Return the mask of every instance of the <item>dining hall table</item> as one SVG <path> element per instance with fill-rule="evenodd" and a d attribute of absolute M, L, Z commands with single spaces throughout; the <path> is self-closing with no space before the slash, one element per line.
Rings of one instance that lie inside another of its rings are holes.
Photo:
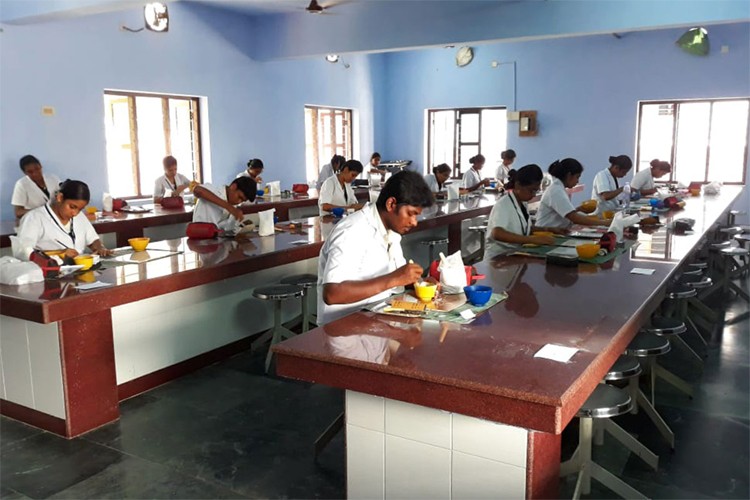
<path fill-rule="evenodd" d="M 555 498 L 558 492 L 561 433 L 661 302 L 670 284 L 740 194 L 742 186 L 724 186 L 719 196 L 687 197 L 685 208 L 658 214 L 663 225 L 640 229 L 635 245 L 603 264 L 581 263 L 572 267 L 554 265 L 536 256 L 500 256 L 476 266 L 487 277 L 478 284 L 491 286 L 495 292 L 507 291 L 507 298 L 466 324 L 419 318 L 406 318 L 362 310 L 274 346 L 277 375 L 346 390 L 345 416 L 348 498 Z M 567 363 L 535 356 L 548 345 L 575 349 Z M 694 219 L 692 232 L 673 231 L 671 223 L 680 218 Z M 652 269 L 652 274 L 633 274 L 634 269 Z"/>

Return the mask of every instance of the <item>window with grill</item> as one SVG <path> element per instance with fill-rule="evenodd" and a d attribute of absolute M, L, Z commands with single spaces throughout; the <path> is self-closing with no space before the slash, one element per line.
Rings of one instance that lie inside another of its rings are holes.
<path fill-rule="evenodd" d="M 316 180 L 323 165 L 328 164 L 335 153 L 348 159 L 352 159 L 352 109 L 332 108 L 316 106 L 305 106 L 306 167 L 307 181 Z"/>

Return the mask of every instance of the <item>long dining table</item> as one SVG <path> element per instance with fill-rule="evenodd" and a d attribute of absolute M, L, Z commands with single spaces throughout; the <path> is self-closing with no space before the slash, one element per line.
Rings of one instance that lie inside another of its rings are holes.
<path fill-rule="evenodd" d="M 557 496 L 561 433 L 659 304 L 684 263 L 701 247 L 702 241 L 738 197 L 742 187 L 724 186 L 720 195 L 686 198 L 686 208 L 659 214 L 663 225 L 639 231 L 636 245 L 604 264 L 580 263 L 572 268 L 548 263 L 543 258 L 503 255 L 476 266 L 487 277 L 478 283 L 491 286 L 496 292 L 507 291 L 508 297 L 466 325 L 360 311 L 274 346 L 279 376 L 341 388 L 346 391 L 345 419 L 348 498 L 553 498 Z M 576 349 L 569 361 L 561 362 L 534 356 L 548 344 Z M 673 231 L 670 224 L 681 217 L 695 220 L 692 232 Z M 653 269 L 653 275 L 633 274 L 635 268 Z"/>

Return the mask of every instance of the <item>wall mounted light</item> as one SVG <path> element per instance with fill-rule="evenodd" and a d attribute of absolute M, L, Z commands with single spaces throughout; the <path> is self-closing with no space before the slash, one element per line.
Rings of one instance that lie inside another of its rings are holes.
<path fill-rule="evenodd" d="M 145 29 L 156 32 L 167 32 L 169 28 L 169 16 L 167 6 L 166 4 L 159 2 L 153 2 L 145 4 L 144 8 L 144 24 L 145 28 L 133 29 L 123 25 L 119 26 L 121 30 L 135 33 L 143 31 Z"/>
<path fill-rule="evenodd" d="M 325 56 L 326 61 L 330 63 L 337 63 L 339 60 L 340 59 L 338 54 L 329 54 Z"/>

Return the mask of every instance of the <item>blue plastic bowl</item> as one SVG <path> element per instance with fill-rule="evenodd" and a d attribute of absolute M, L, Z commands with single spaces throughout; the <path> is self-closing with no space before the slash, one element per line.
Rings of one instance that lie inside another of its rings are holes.
<path fill-rule="evenodd" d="M 264 195 L 265 194 L 263 189 L 258 189 L 256 195 L 258 197 L 263 197 Z"/>
<path fill-rule="evenodd" d="M 464 291 L 469 302 L 474 306 L 483 306 L 488 302 L 491 297 L 493 291 L 492 287 L 480 285 L 473 285 L 464 287 Z"/>
<path fill-rule="evenodd" d="M 342 217 L 345 212 L 345 209 L 341 207 L 336 207 L 331 210 L 332 214 L 336 217 Z"/>

